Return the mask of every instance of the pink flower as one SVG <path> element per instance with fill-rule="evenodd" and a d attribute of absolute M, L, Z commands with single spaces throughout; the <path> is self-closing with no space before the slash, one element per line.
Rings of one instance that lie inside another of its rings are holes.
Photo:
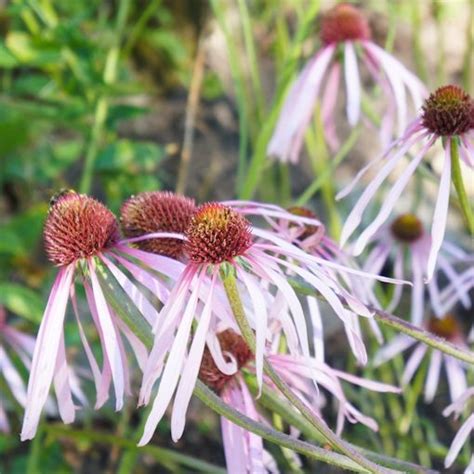
<path fill-rule="evenodd" d="M 282 161 L 295 163 L 298 159 L 305 133 L 311 121 L 317 100 L 321 99 L 321 113 L 328 143 L 334 149 L 338 147 L 338 142 L 334 117 L 334 110 L 337 99 L 342 66 L 345 83 L 347 120 L 352 127 L 359 121 L 361 113 L 361 84 L 358 61 L 362 62 L 376 84 L 382 89 L 384 96 L 389 102 L 383 117 L 380 132 L 382 142 L 386 144 L 392 139 L 395 117 L 398 123 L 398 134 L 402 133 L 406 125 L 408 116 L 406 90 L 410 93 L 414 106 L 418 110 L 426 93 L 424 85 L 396 59 L 370 40 L 370 30 L 366 19 L 353 5 L 339 4 L 327 13 L 322 19 L 321 36 L 323 46 L 303 69 L 291 87 L 281 111 L 279 120 L 267 149 L 267 154 L 278 158 Z M 324 93 L 321 87 L 325 84 Z"/>
<path fill-rule="evenodd" d="M 443 241 L 446 226 L 451 182 L 451 142 L 457 143 L 461 158 L 468 167 L 474 167 L 474 147 L 471 141 L 474 137 L 473 123 L 474 102 L 468 94 L 457 86 L 446 86 L 438 89 L 425 102 L 422 115 L 409 125 L 402 136 L 392 144 L 384 154 L 371 162 L 358 173 L 352 183 L 339 193 L 338 198 L 342 198 L 350 192 L 362 176 L 373 166 L 383 161 L 384 165 L 365 189 L 346 220 L 341 235 L 341 245 L 344 245 L 361 222 L 362 215 L 384 181 L 407 153 L 417 144 L 421 145 L 421 150 L 417 151 L 403 172 L 389 191 L 377 215 L 356 240 L 353 251 L 358 256 L 373 236 L 386 220 L 399 199 L 413 174 L 431 147 L 438 141 L 442 142 L 445 152 L 445 157 L 431 229 L 431 243 L 426 266 L 427 280 L 432 279 L 439 250 Z"/>
<path fill-rule="evenodd" d="M 429 348 L 424 343 L 420 343 L 406 335 L 402 334 L 397 336 L 377 352 L 374 358 L 374 365 L 378 366 L 411 347 L 415 348 L 408 359 L 402 377 L 402 384 L 408 384 L 419 367 L 425 355 L 430 352 L 430 361 L 425 383 L 424 398 L 427 403 L 432 402 L 437 389 L 443 363 L 445 367 L 451 399 L 453 401 L 462 394 L 467 387 L 466 376 L 466 364 L 438 350 Z M 459 324 L 453 315 L 448 314 L 442 319 L 433 317 L 424 325 L 427 330 L 461 347 L 468 348 Z"/>
<path fill-rule="evenodd" d="M 361 423 L 375 431 L 378 429 L 376 421 L 364 415 L 346 399 L 342 386 L 341 381 L 347 382 L 379 392 L 399 393 L 400 389 L 392 386 L 360 378 L 331 368 L 327 365 L 314 359 L 307 359 L 286 354 L 278 354 L 273 349 L 278 346 L 279 340 L 277 336 L 273 341 L 268 360 L 278 374 L 307 405 L 319 412 L 324 405 L 324 395 L 314 387 L 313 379 L 329 394 L 335 398 L 338 404 L 337 417 L 337 435 L 341 434 L 345 420 L 354 423 Z M 222 349 L 227 358 L 231 358 L 236 361 L 238 371 L 228 376 L 220 371 L 208 349 L 204 353 L 199 371 L 199 378 L 222 397 L 228 404 L 242 413 L 257 421 L 267 422 L 258 412 L 243 376 L 244 371 L 254 374 L 256 369 L 252 361 L 252 354 L 242 337 L 231 329 L 227 329 L 217 334 Z M 247 432 L 221 416 L 221 423 L 227 467 L 229 473 L 261 472 L 263 465 L 272 472 L 267 463 L 272 461 L 264 451 L 262 438 Z M 272 382 L 265 377 L 265 383 L 273 387 Z"/>
<path fill-rule="evenodd" d="M 426 268 L 431 242 L 431 237 L 425 230 L 421 220 L 413 214 L 407 213 L 400 215 L 392 221 L 390 225 L 385 225 L 374 234 L 371 240 L 372 247 L 365 261 L 364 270 L 376 274 L 381 273 L 385 265 L 390 261 L 393 265 L 393 277 L 400 280 L 410 279 L 414 282 L 411 291 L 411 320 L 414 325 L 421 325 L 423 318 L 423 313 L 425 289 L 423 278 L 423 269 Z M 437 316 L 442 317 L 446 312 L 441 301 L 437 280 L 442 276 L 456 290 L 460 300 L 467 309 L 471 306 L 467 288 L 461 282 L 462 278 L 459 272 L 455 267 L 456 263 L 474 262 L 474 257 L 470 256 L 456 245 L 445 241 L 439 251 L 437 277 L 432 279 L 428 284 L 430 299 L 430 305 Z M 396 286 L 392 296 L 386 307 L 387 312 L 393 312 L 400 302 L 402 294 L 402 286 Z"/>
<path fill-rule="evenodd" d="M 150 264 L 169 277 L 176 279 L 182 271 L 183 265 L 167 257 L 149 254 L 126 246 L 126 241 L 120 241 L 118 224 L 113 214 L 101 203 L 90 197 L 66 190 L 54 198 L 45 224 L 44 236 L 46 252 L 50 260 L 60 268 L 52 288 L 35 345 L 28 387 L 25 414 L 21 436 L 22 440 L 31 439 L 35 434 L 41 411 L 48 396 L 51 383 L 58 373 L 67 374 L 67 364 L 63 328 L 67 304 L 70 297 L 77 322 L 80 336 L 92 371 L 97 392 L 96 409 L 107 400 L 111 381 L 114 386 L 117 410 L 122 409 L 124 393 L 129 391 L 129 377 L 126 355 L 121 335 L 125 336 L 133 350 L 140 367 L 144 366 L 147 354 L 145 347 L 120 319 L 114 313 L 100 281 L 104 272 L 114 279 L 148 322 L 153 325 L 159 314 L 124 270 L 164 302 L 170 291 L 159 278 L 151 274 L 135 263 Z M 77 305 L 74 280 L 75 276 L 79 277 L 84 288 L 92 318 L 98 332 L 103 352 L 103 366 L 100 370 L 87 339 Z M 70 380 L 64 375 L 61 379 L 61 395 L 60 406 L 70 399 Z M 67 415 L 68 423 L 74 420 L 74 408 L 69 404 L 70 410 Z"/>
<path fill-rule="evenodd" d="M 221 372 L 232 374 L 236 371 L 235 364 L 226 362 L 216 340 L 216 328 L 219 323 L 235 329 L 236 323 L 229 314 L 227 302 L 220 299 L 223 291 L 218 277 L 221 265 L 226 264 L 226 271 L 234 272 L 240 286 L 250 324 L 256 331 L 256 375 L 260 387 L 263 380 L 263 357 L 269 334 L 268 328 L 271 321 L 278 321 L 286 335 L 291 353 L 309 358 L 308 333 L 303 309 L 295 292 L 287 280 L 286 270 L 290 270 L 314 290 L 319 291 L 342 320 L 352 317 L 340 301 L 341 296 L 355 312 L 368 317 L 372 315 L 365 306 L 347 292 L 340 295 L 338 286 L 328 278 L 323 266 L 331 266 L 331 262 L 308 254 L 269 231 L 250 226 L 243 213 L 272 213 L 296 222 L 319 223 L 315 220 L 293 215 L 275 206 L 253 206 L 252 210 L 244 202 L 241 213 L 221 203 L 208 203 L 197 208 L 184 235 L 184 251 L 188 259 L 185 271 L 174 287 L 155 327 L 155 341 L 144 373 L 139 402 L 149 403 L 154 382 L 161 376 L 161 381 L 140 444 L 147 444 L 176 391 L 171 422 L 172 437 L 176 440 L 180 438 L 184 428 L 186 412 L 198 373 L 206 342 Z M 194 318 L 198 322 L 187 355 L 186 353 Z M 207 295 L 199 305 L 198 300 L 203 290 Z"/>
<path fill-rule="evenodd" d="M 9 352 L 22 363 L 28 371 L 31 366 L 31 360 L 36 340 L 31 336 L 19 330 L 11 324 L 7 324 L 5 308 L 0 307 L 0 373 L 3 377 L 13 397 L 22 407 L 26 407 L 27 399 L 26 386 L 20 373 L 10 357 Z M 73 395 L 83 405 L 87 405 L 87 401 L 80 387 L 77 375 L 65 365 L 60 365 L 54 373 L 54 386 L 60 415 L 65 423 L 71 423 L 71 415 L 75 410 Z M 9 425 L 4 406 L 5 397 L 0 405 L 0 431 L 9 432 Z M 55 411 L 54 406 L 49 399 L 48 412 L 52 415 Z"/>
<path fill-rule="evenodd" d="M 471 409 L 471 413 L 461 426 L 452 442 L 444 463 L 445 468 L 450 468 L 458 455 L 462 447 L 468 440 L 471 436 L 471 433 L 474 432 L 474 414 Z M 474 396 L 474 387 L 469 387 L 456 400 L 443 411 L 443 415 L 446 417 L 454 413 L 457 419 L 464 411 L 468 411 L 469 399 Z M 466 474 L 474 474 L 474 455 L 473 453 L 469 464 L 464 472 Z"/>

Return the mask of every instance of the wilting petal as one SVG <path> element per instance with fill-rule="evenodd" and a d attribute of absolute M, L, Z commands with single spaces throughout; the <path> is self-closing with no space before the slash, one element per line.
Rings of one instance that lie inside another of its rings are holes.
<path fill-rule="evenodd" d="M 391 359 L 405 350 L 414 344 L 415 344 L 415 341 L 409 337 L 405 335 L 399 335 L 382 348 L 375 354 L 373 362 L 374 366 L 377 367 L 383 363 Z"/>
<path fill-rule="evenodd" d="M 446 457 L 444 462 L 445 468 L 449 468 L 451 466 L 458 455 L 463 445 L 464 445 L 470 434 L 474 429 L 474 414 L 471 414 L 461 427 L 453 440 L 448 453 Z"/>
<path fill-rule="evenodd" d="M 0 346 L 0 373 L 4 378 L 10 390 L 14 397 L 22 407 L 25 407 L 27 398 L 25 385 L 20 375 L 15 367 L 12 363 L 2 346 Z"/>
<path fill-rule="evenodd" d="M 33 438 L 36 432 L 41 411 L 46 401 L 53 376 L 63 325 L 68 297 L 75 266 L 71 265 L 60 269 L 53 286 L 39 330 L 34 352 L 28 387 L 26 407 L 21 435 L 22 441 Z"/>
<path fill-rule="evenodd" d="M 451 401 L 453 401 L 460 397 L 467 389 L 467 385 L 466 376 L 465 372 L 459 361 L 448 355 L 444 355 L 445 364 L 446 372 L 448 379 L 448 384 L 450 393 Z"/>
<path fill-rule="evenodd" d="M 416 346 L 414 351 L 409 358 L 406 364 L 406 366 L 402 376 L 402 384 L 405 385 L 409 383 L 420 364 L 427 350 L 427 346 L 420 344 Z"/>
<path fill-rule="evenodd" d="M 344 45 L 344 68 L 346 88 L 347 100 L 346 110 L 349 124 L 353 126 L 358 122 L 360 114 L 360 99 L 361 91 L 360 80 L 356 56 L 352 42 L 346 41 Z"/>
<path fill-rule="evenodd" d="M 424 395 L 424 399 L 426 403 L 430 403 L 433 401 L 436 390 L 438 385 L 441 369 L 442 357 L 442 352 L 435 350 L 432 351 L 430 363 L 426 381 Z"/>
<path fill-rule="evenodd" d="M 321 316 L 316 298 L 311 297 L 307 297 L 306 299 L 312 324 L 313 340 L 314 351 L 316 360 L 320 362 L 324 362 L 324 341 L 323 328 Z"/>

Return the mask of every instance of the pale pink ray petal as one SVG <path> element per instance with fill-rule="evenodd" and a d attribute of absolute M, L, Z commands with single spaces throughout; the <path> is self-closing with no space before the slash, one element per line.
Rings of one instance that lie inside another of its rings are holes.
<path fill-rule="evenodd" d="M 471 307 L 471 303 L 468 292 L 461 284 L 459 284 L 462 280 L 462 276 L 457 273 L 450 262 L 440 253 L 438 257 L 438 262 L 439 268 L 443 271 L 457 293 L 460 301 L 466 309 Z M 435 278 L 431 281 L 434 282 Z"/>
<path fill-rule="evenodd" d="M 157 395 L 153 403 L 151 411 L 148 417 L 144 428 L 144 432 L 138 444 L 140 446 L 147 444 L 150 440 L 159 422 L 163 416 L 176 388 L 182 369 L 192 324 L 195 316 L 195 312 L 197 305 L 200 285 L 198 283 L 187 304 L 179 326 L 165 366 L 162 375 Z M 205 276 L 205 270 L 202 270 L 197 276 L 199 283 Z"/>
<path fill-rule="evenodd" d="M 324 338 L 322 321 L 318 303 L 316 299 L 312 297 L 307 297 L 306 300 L 308 305 L 309 313 L 312 325 L 313 341 L 314 351 L 315 355 L 315 359 L 320 362 L 324 362 Z"/>
<path fill-rule="evenodd" d="M 427 350 L 427 346 L 423 344 L 418 344 L 406 363 L 405 369 L 402 376 L 402 384 L 405 385 L 409 383 L 420 364 Z"/>
<path fill-rule="evenodd" d="M 452 442 L 444 463 L 445 468 L 451 467 L 459 453 L 462 447 L 466 442 L 470 434 L 474 429 L 474 414 L 471 414 L 458 431 L 455 437 Z"/>
<path fill-rule="evenodd" d="M 442 352 L 435 350 L 432 352 L 424 390 L 424 400 L 426 403 L 430 403 L 433 401 L 438 385 L 441 369 L 442 359 Z"/>
<path fill-rule="evenodd" d="M 238 274 L 240 278 L 246 287 L 251 300 L 256 322 L 256 350 L 255 354 L 256 374 L 259 391 L 258 396 L 260 396 L 263 382 L 263 361 L 265 348 L 267 327 L 267 321 L 268 315 L 265 303 L 265 298 L 258 286 L 252 279 L 250 276 L 247 276 L 245 271 L 239 271 Z"/>
<path fill-rule="evenodd" d="M 404 335 L 397 336 L 386 345 L 379 350 L 374 356 L 373 365 L 376 367 L 386 362 L 394 357 L 404 351 L 415 343 L 415 341 L 409 337 Z"/>
<path fill-rule="evenodd" d="M 336 133 L 336 127 L 334 118 L 340 79 L 340 66 L 339 62 L 335 62 L 330 68 L 326 82 L 326 86 L 323 95 L 321 109 L 321 114 L 324 126 L 326 139 L 331 149 L 337 149 L 340 145 L 340 143 Z"/>
<path fill-rule="evenodd" d="M 298 337 L 294 323 L 289 314 L 289 309 L 284 294 L 278 290 L 274 301 L 270 309 L 269 319 L 270 321 L 277 320 L 281 325 L 284 333 L 286 337 L 288 346 L 290 353 L 295 355 L 301 352 L 298 347 Z"/>
<path fill-rule="evenodd" d="M 446 372 L 448 379 L 448 383 L 450 394 L 451 401 L 454 401 L 463 394 L 463 392 L 467 390 L 467 386 L 466 375 L 461 363 L 457 360 L 448 355 L 444 355 L 445 366 Z"/>
<path fill-rule="evenodd" d="M 393 208 L 397 203 L 403 191 L 406 187 L 411 177 L 435 140 L 434 137 L 424 145 L 419 153 L 414 157 L 394 184 L 385 198 L 382 206 L 377 216 L 373 219 L 368 227 L 362 233 L 357 240 L 353 250 L 353 255 L 359 255 L 372 237 L 389 216 Z"/>
<path fill-rule="evenodd" d="M 75 418 L 75 408 L 72 396 L 69 374 L 70 370 L 67 363 L 64 336 L 63 332 L 61 332 L 61 337 L 58 350 L 55 370 L 54 379 L 54 387 L 56 395 L 59 411 L 62 421 L 66 424 L 72 423 Z"/>
<path fill-rule="evenodd" d="M 3 347 L 0 345 L 0 373 L 5 379 L 10 390 L 14 397 L 22 407 L 26 407 L 27 394 L 25 385 L 20 375 L 15 367 L 12 363 Z"/>
<path fill-rule="evenodd" d="M 41 411 L 46 401 L 53 376 L 60 339 L 62 332 L 69 292 L 74 272 L 74 264 L 60 269 L 53 286 L 39 330 L 35 347 L 28 385 L 27 400 L 21 435 L 21 441 L 32 439 L 35 435 Z"/>
<path fill-rule="evenodd" d="M 211 281 L 208 298 L 201 314 L 193 339 L 186 362 L 185 362 L 176 393 L 173 408 L 171 419 L 171 433 L 174 442 L 178 441 L 181 437 L 184 431 L 186 416 L 189 404 L 199 372 L 212 313 L 213 298 L 214 288 L 216 284 L 217 273 L 214 271 Z"/>
<path fill-rule="evenodd" d="M 120 318 L 116 317 L 115 322 L 121 333 L 123 333 L 126 338 L 132 349 L 140 369 L 143 372 L 148 356 L 148 352 L 145 346 L 141 340 L 131 331 L 128 325 L 123 322 Z"/>
<path fill-rule="evenodd" d="M 422 325 L 424 309 L 424 292 L 423 271 L 423 267 L 418 254 L 413 251 L 412 256 L 413 262 L 412 266 L 413 282 L 411 297 L 411 321 L 414 325 L 418 326 Z"/>
<path fill-rule="evenodd" d="M 95 272 L 94 264 L 89 260 L 89 268 L 91 284 L 92 284 L 93 296 L 97 311 L 98 322 L 103 333 L 104 353 L 109 361 L 115 393 L 116 401 L 116 411 L 119 411 L 123 406 L 123 399 L 125 387 L 124 372 L 125 362 L 122 357 L 115 329 L 110 312 Z"/>
<path fill-rule="evenodd" d="M 170 232 L 154 232 L 131 238 L 123 239 L 120 241 L 120 245 L 138 242 L 145 240 L 151 239 L 162 238 L 171 238 L 181 240 L 185 240 L 185 236 L 183 234 Z"/>
<path fill-rule="evenodd" d="M 344 45 L 344 69 L 346 89 L 346 98 L 347 102 L 346 107 L 348 121 L 351 126 L 355 126 L 359 119 L 360 115 L 361 87 L 359 73 L 355 51 L 352 42 L 346 41 Z"/>
<path fill-rule="evenodd" d="M 451 158 L 450 147 L 451 139 L 446 140 L 445 153 L 445 159 L 440 181 L 439 186 L 438 195 L 433 216 L 433 220 L 431 230 L 432 243 L 428 258 L 427 267 L 427 280 L 429 281 L 433 277 L 438 253 L 443 242 L 446 226 L 449 203 L 451 180 Z"/>
<path fill-rule="evenodd" d="M 227 472 L 230 474 L 241 474 L 247 472 L 246 464 L 247 456 L 244 447 L 244 433 L 242 429 L 224 417 L 222 415 L 220 418 L 226 464 Z M 234 402 L 234 397 L 231 396 L 231 391 L 238 390 L 233 386 L 225 389 L 221 396 L 227 404 L 233 406 Z"/>
<path fill-rule="evenodd" d="M 396 253 L 394 259 L 394 277 L 399 280 L 403 280 L 405 278 L 404 273 L 404 260 L 403 249 L 397 246 Z M 394 288 L 393 294 L 388 305 L 387 306 L 386 311 L 390 313 L 394 311 L 400 302 L 403 290 L 403 286 L 397 284 Z M 412 294 L 415 292 L 414 288 L 412 288 Z"/>
<path fill-rule="evenodd" d="M 350 347 L 358 362 L 362 365 L 367 365 L 368 357 L 366 349 L 362 339 L 362 336 L 358 319 L 352 312 L 348 311 L 347 322 L 344 323 L 344 329 L 349 342 Z"/>
<path fill-rule="evenodd" d="M 5 342 L 16 346 L 16 351 L 24 351 L 28 355 L 32 356 L 34 350 L 35 342 L 35 338 L 27 334 L 21 332 L 17 330 L 12 326 L 8 326 L 3 329 L 5 336 Z"/>
<path fill-rule="evenodd" d="M 412 145 L 420 139 L 418 137 L 411 138 L 403 144 L 393 155 L 388 157 L 386 162 L 376 175 L 367 186 L 357 202 L 346 220 L 341 234 L 340 243 L 341 247 L 343 247 L 360 223 L 362 218 L 362 215 L 369 203 L 387 177 L 403 158 L 405 154 Z"/>
<path fill-rule="evenodd" d="M 158 313 L 152 304 L 151 304 L 143 293 L 110 259 L 103 255 L 100 258 L 113 275 L 119 284 L 149 324 L 153 326 L 158 319 Z"/>
<path fill-rule="evenodd" d="M 206 341 L 207 347 L 219 371 L 226 375 L 232 375 L 236 373 L 238 369 L 237 362 L 235 358 L 231 353 L 227 352 L 225 353 L 226 357 L 225 358 L 218 339 L 216 336 L 216 331 L 207 334 Z M 233 328 L 234 330 L 238 330 L 237 328 Z"/>
<path fill-rule="evenodd" d="M 460 137 L 461 141 L 461 146 L 458 147 L 459 152 L 461 157 L 467 166 L 474 168 L 474 146 L 470 145 L 465 137 Z"/>
<path fill-rule="evenodd" d="M 454 401 L 444 409 L 442 413 L 445 417 L 449 416 L 455 412 L 456 418 L 461 414 L 464 409 L 465 405 L 467 401 L 470 397 L 474 397 L 474 386 L 464 391 L 462 395 L 461 395 Z"/>

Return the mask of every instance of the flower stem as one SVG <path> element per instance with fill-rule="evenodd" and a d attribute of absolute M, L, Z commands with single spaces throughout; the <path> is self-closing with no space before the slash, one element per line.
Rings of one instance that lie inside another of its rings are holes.
<path fill-rule="evenodd" d="M 420 327 L 414 325 L 400 318 L 385 311 L 371 306 L 367 306 L 374 314 L 374 318 L 383 325 L 391 328 L 403 333 L 432 347 L 460 360 L 468 363 L 474 365 L 474 353 L 468 350 L 461 348 L 438 336 Z M 314 289 L 290 277 L 288 281 L 295 290 L 302 295 L 311 296 L 319 299 L 323 299 Z M 348 306 L 342 301 L 341 301 L 344 306 Z"/>
<path fill-rule="evenodd" d="M 345 454 L 356 463 L 372 472 L 388 472 L 387 470 L 373 463 L 356 451 L 334 433 L 326 424 L 323 419 L 296 396 L 284 380 L 283 381 L 270 364 L 264 358 L 264 371 L 276 386 L 282 393 L 321 434 L 332 447 Z M 247 320 L 240 296 L 233 270 L 222 266 L 220 274 L 226 293 L 227 297 L 237 323 L 246 342 L 254 354 L 256 345 L 254 334 Z"/>
<path fill-rule="evenodd" d="M 470 205 L 468 197 L 465 189 L 461 171 L 458 144 L 457 140 L 454 137 L 450 142 L 452 173 L 452 180 L 459 199 L 459 203 L 465 219 L 470 234 L 474 236 L 474 215 Z"/>

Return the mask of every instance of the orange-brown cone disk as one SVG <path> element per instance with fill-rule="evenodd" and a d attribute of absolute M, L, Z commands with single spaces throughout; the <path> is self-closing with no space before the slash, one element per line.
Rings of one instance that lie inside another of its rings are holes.
<path fill-rule="evenodd" d="M 433 93 L 428 98 L 423 106 L 422 124 L 429 130 L 439 136 L 447 136 L 460 135 L 474 127 L 474 100 L 464 90 L 457 86 L 452 85 L 448 85 L 439 88 Z"/>
<path fill-rule="evenodd" d="M 44 235 L 45 249 L 49 259 L 53 263 L 60 266 L 67 265 L 81 259 L 96 255 L 119 240 L 119 229 L 117 221 L 113 213 L 98 201 L 88 196 L 79 194 L 73 191 L 65 191 L 51 199 L 51 204 L 44 228 Z"/>
<path fill-rule="evenodd" d="M 187 240 L 185 244 L 185 253 L 194 263 L 205 263 L 218 264 L 227 261 L 231 261 L 236 257 L 242 255 L 252 244 L 250 224 L 242 215 L 230 208 L 218 203 L 208 203 L 199 207 L 193 216 L 185 233 Z"/>
<path fill-rule="evenodd" d="M 125 202 L 121 209 L 121 224 L 124 235 L 130 238 L 157 232 L 163 232 L 184 233 L 195 210 L 195 203 L 192 199 L 166 191 L 144 192 L 132 197 Z M 180 258 L 183 254 L 183 241 L 178 239 L 157 238 L 136 242 L 135 245 L 142 250 L 175 258 Z"/>
<path fill-rule="evenodd" d="M 422 222 L 415 215 L 407 213 L 401 215 L 394 220 L 391 226 L 391 230 L 394 237 L 399 240 L 406 243 L 411 243 L 417 240 L 422 236 L 424 231 Z"/>
<path fill-rule="evenodd" d="M 371 35 L 369 26 L 367 21 L 360 11 L 354 6 L 347 4 L 339 4 L 326 13 L 322 20 L 320 36 L 323 43 L 328 44 L 347 41 L 366 40 L 370 39 Z"/>
<path fill-rule="evenodd" d="M 245 366 L 252 356 L 252 353 L 242 337 L 231 329 L 227 329 L 217 335 L 223 353 L 230 353 L 235 359 L 239 370 Z M 207 385 L 219 394 L 225 386 L 235 375 L 228 375 L 224 374 L 218 369 L 207 346 L 204 351 L 199 373 L 199 378 Z"/>
<path fill-rule="evenodd" d="M 454 316 L 449 314 L 441 319 L 434 317 L 431 318 L 428 323 L 428 330 L 438 336 L 443 338 L 447 340 L 454 341 L 462 337 L 462 331 L 460 326 L 458 322 Z"/>

